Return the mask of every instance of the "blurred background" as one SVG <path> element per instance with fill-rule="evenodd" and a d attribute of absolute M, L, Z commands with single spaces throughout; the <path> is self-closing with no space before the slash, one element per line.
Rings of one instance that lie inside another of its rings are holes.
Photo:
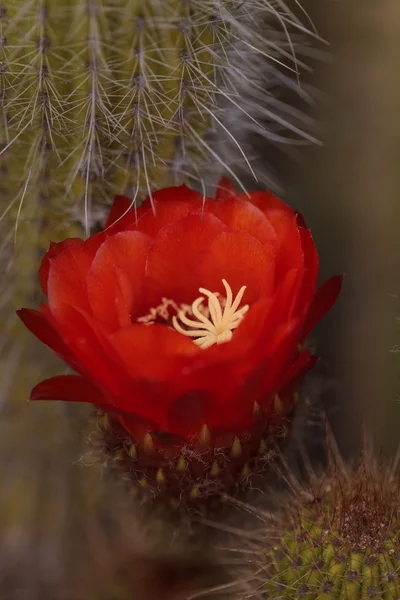
<path fill-rule="evenodd" d="M 400 3 L 394 0 L 300 0 L 320 37 L 328 43 L 308 39 L 311 69 L 300 82 L 314 91 L 315 103 L 306 110 L 316 121 L 315 134 L 322 144 L 300 148 L 294 157 L 277 152 L 255 135 L 253 143 L 285 184 L 285 200 L 303 213 L 314 234 L 321 261 L 321 280 L 337 273 L 345 273 L 345 286 L 339 302 L 315 333 L 312 341 L 323 358 L 321 367 L 309 386 L 324 404 L 343 452 L 350 456 L 359 450 L 363 425 L 387 456 L 393 456 L 399 442 L 400 410 L 400 332 L 396 317 L 400 316 L 400 165 Z M 161 578 L 163 589 L 155 589 L 152 558 L 163 546 L 164 535 L 157 533 L 152 538 L 157 550 L 137 522 L 130 499 L 119 487 L 109 486 L 100 461 L 93 464 L 82 458 L 91 426 L 87 425 L 90 408 L 42 403 L 33 408 L 25 402 L 32 385 L 54 370 L 57 360 L 29 338 L 29 343 L 6 347 L 8 359 L 1 374 L 2 387 L 0 423 L 0 468 L 1 486 L 0 599 L 46 600 L 100 598 L 99 584 L 108 600 L 127 597 L 110 583 L 123 562 L 134 563 L 139 550 L 146 566 L 135 571 L 151 574 L 134 598 L 184 598 L 203 572 L 198 565 L 194 578 L 192 565 L 181 562 L 170 578 Z M 8 402 L 11 389 L 20 402 Z M 302 13 L 298 1 L 292 0 L 293 10 Z M 21 374 L 20 364 L 29 365 Z"/>
<path fill-rule="evenodd" d="M 399 443 L 400 407 L 398 403 L 400 370 L 398 349 L 399 333 L 398 324 L 400 284 L 400 252 L 398 228 L 400 214 L 399 191 L 400 125 L 398 115 L 400 104 L 400 85 L 396 76 L 400 62 L 400 6 L 395 0 L 342 2 L 306 0 L 303 4 L 322 38 L 329 41 L 330 60 L 317 64 L 312 76 L 313 82 L 324 95 L 315 112 L 324 146 L 310 148 L 291 178 L 289 201 L 303 210 L 313 231 L 321 259 L 321 277 L 337 272 L 345 272 L 344 290 L 339 304 L 320 327 L 318 342 L 334 384 L 327 397 L 328 407 L 333 399 L 332 421 L 343 451 L 352 452 L 360 442 L 360 421 L 372 435 L 377 448 L 382 448 L 387 455 L 393 455 Z"/>

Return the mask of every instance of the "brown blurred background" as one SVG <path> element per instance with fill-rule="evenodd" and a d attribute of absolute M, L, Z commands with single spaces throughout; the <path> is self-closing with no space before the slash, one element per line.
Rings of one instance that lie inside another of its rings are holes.
<path fill-rule="evenodd" d="M 321 258 L 321 278 L 340 271 L 346 274 L 343 292 L 339 304 L 319 329 L 318 344 L 327 360 L 328 371 L 334 379 L 334 387 L 327 399 L 336 407 L 331 413 L 342 448 L 351 451 L 360 443 L 360 419 L 373 435 L 377 447 L 382 446 L 388 455 L 393 454 L 399 443 L 400 406 L 397 402 L 400 392 L 400 355 L 394 346 L 400 342 L 400 331 L 396 321 L 400 308 L 400 242 L 399 230 L 400 220 L 400 77 L 400 4 L 395 0 L 355 0 L 351 2 L 336 0 L 304 0 L 303 4 L 321 36 L 329 41 L 330 62 L 317 64 L 311 79 L 315 86 L 326 95 L 315 111 L 324 147 L 310 148 L 291 179 L 289 201 L 303 210 L 313 230 Z"/>

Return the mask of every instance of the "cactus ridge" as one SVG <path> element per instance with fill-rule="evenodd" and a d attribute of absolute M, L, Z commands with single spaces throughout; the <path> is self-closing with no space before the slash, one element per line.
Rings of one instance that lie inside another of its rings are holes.
<path fill-rule="evenodd" d="M 9 0 L 0 6 L 0 82 L 1 90 L 0 151 L 7 168 L 10 191 L 7 205 L 14 214 L 16 229 L 36 196 L 48 188 L 48 198 L 36 198 L 37 203 L 46 201 L 46 216 L 53 217 L 52 226 L 57 225 L 57 217 L 67 221 L 82 220 L 82 204 L 86 233 L 91 225 L 93 204 L 100 205 L 117 192 L 128 190 L 135 199 L 168 181 L 199 178 L 199 166 L 207 157 L 229 171 L 229 167 L 211 146 L 205 134 L 219 128 L 244 155 L 237 141 L 224 124 L 222 99 L 256 126 L 252 113 L 240 97 L 240 88 L 252 86 L 248 74 L 235 67 L 235 56 L 256 61 L 260 58 L 274 66 L 286 64 L 288 74 L 297 72 L 299 61 L 290 49 L 292 43 L 275 33 L 273 42 L 264 39 L 255 24 L 254 12 L 264 15 L 270 14 L 281 24 L 284 34 L 294 18 L 282 3 L 250 0 L 244 3 L 228 0 L 170 0 L 161 4 L 156 0 L 112 0 L 71 0 L 64 5 L 54 0 L 30 0 L 22 4 L 17 0 Z M 256 81 L 259 104 L 268 99 Z M 277 115 L 276 124 L 291 126 Z M 280 137 L 271 131 L 271 137 Z"/>

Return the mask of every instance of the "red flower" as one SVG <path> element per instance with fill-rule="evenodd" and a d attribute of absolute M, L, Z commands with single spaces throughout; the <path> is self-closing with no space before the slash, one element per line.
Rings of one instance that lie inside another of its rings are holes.
<path fill-rule="evenodd" d="M 318 257 L 311 234 L 300 217 L 281 201 L 267 192 L 238 193 L 223 179 L 215 201 L 183 186 L 153 193 L 156 215 L 147 201 L 136 211 L 127 197 L 116 197 L 104 230 L 86 240 L 70 239 L 51 245 L 43 260 L 39 275 L 49 306 L 42 305 L 41 310 L 21 309 L 18 314 L 27 327 L 79 374 L 54 377 L 36 385 L 30 399 L 55 399 L 92 403 L 107 413 L 135 441 L 146 440 L 170 446 L 191 443 L 206 432 L 209 439 L 227 440 L 257 430 L 260 435 L 278 414 L 280 420 L 293 404 L 292 387 L 317 360 L 300 346 L 310 331 L 335 302 L 341 286 L 341 277 L 331 278 L 316 291 Z"/>

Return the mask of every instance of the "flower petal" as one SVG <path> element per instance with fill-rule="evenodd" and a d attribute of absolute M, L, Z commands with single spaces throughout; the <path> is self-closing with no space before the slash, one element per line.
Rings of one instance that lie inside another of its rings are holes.
<path fill-rule="evenodd" d="M 317 281 L 319 266 L 319 260 L 316 248 L 310 230 L 302 228 L 299 229 L 304 257 L 304 275 L 301 289 L 298 298 L 299 307 L 301 311 L 307 310 L 314 294 Z"/>
<path fill-rule="evenodd" d="M 258 357 L 255 361 L 255 368 L 252 377 L 259 380 L 257 386 L 254 390 L 254 396 L 258 403 L 262 406 L 267 402 L 271 395 L 279 391 L 285 376 L 293 363 L 294 357 L 297 350 L 297 343 L 301 324 L 298 320 L 294 320 L 287 323 L 283 324 L 274 331 L 273 339 L 270 340 L 266 349 L 259 345 L 259 350 Z"/>
<path fill-rule="evenodd" d="M 247 200 L 261 210 L 276 232 L 280 246 L 277 262 L 278 274 L 286 271 L 292 268 L 300 268 L 303 264 L 303 255 L 297 215 L 287 204 L 267 191 L 256 191 L 250 193 L 250 197 Z M 237 197 L 246 199 L 246 195 L 242 194 Z"/>
<path fill-rule="evenodd" d="M 226 293 L 221 279 L 225 279 L 232 289 L 233 295 L 237 295 L 243 285 L 247 286 L 243 298 L 242 305 L 254 303 L 262 296 L 269 296 L 273 293 L 275 281 L 275 263 L 276 253 L 272 244 L 262 244 L 253 237 L 242 231 L 235 232 L 222 232 L 212 241 L 203 255 L 199 269 L 201 286 L 213 292 L 220 292 L 224 297 Z"/>
<path fill-rule="evenodd" d="M 308 371 L 312 369 L 318 361 L 318 357 L 312 355 L 309 350 L 304 350 L 286 373 L 283 379 L 280 389 L 281 391 L 285 391 L 291 388 L 301 379 L 306 375 Z"/>
<path fill-rule="evenodd" d="M 158 190 L 152 194 L 153 201 L 159 203 L 167 202 L 171 200 L 177 202 L 189 202 L 193 207 L 199 202 L 203 202 L 203 195 L 185 185 L 180 185 L 182 186 L 170 187 Z M 150 199 L 148 196 L 144 203 L 150 203 Z"/>
<path fill-rule="evenodd" d="M 212 420 L 210 416 L 215 410 L 215 404 L 213 396 L 207 390 L 191 390 L 176 399 L 168 409 L 168 430 L 179 435 L 183 435 L 186 439 L 199 433 L 203 425 L 210 426 Z"/>
<path fill-rule="evenodd" d="M 246 340 L 251 341 L 253 345 L 261 342 L 266 349 L 270 338 L 281 325 L 293 319 L 292 308 L 292 299 L 301 284 L 301 279 L 299 271 L 292 269 L 281 283 L 273 297 L 269 299 L 261 299 L 252 306 L 237 329 L 229 345 L 233 350 L 236 345 L 238 349 L 247 347 Z"/>
<path fill-rule="evenodd" d="M 301 341 L 304 341 L 311 331 L 332 307 L 336 301 L 341 289 L 343 280 L 343 276 L 334 276 L 322 284 L 315 293 L 310 306 L 303 328 Z"/>
<path fill-rule="evenodd" d="M 155 237 L 164 226 L 186 217 L 191 212 L 196 212 L 196 210 L 201 210 L 203 203 L 203 199 L 202 195 L 184 186 L 173 188 L 169 188 L 169 190 L 162 190 L 155 192 L 153 197 L 155 213 L 151 207 L 142 215 L 137 224 L 137 229 L 149 236 Z"/>
<path fill-rule="evenodd" d="M 128 231 L 109 236 L 99 249 L 92 263 L 87 276 L 87 294 L 91 310 L 95 319 L 98 319 L 105 328 L 110 331 L 115 330 L 122 324 L 129 324 L 131 316 L 142 304 L 143 286 L 143 281 L 148 249 L 152 239 L 138 231 Z"/>
<path fill-rule="evenodd" d="M 116 196 L 105 225 L 107 234 L 113 234 L 131 229 L 140 231 L 154 237 L 163 226 L 176 220 L 184 217 L 188 212 L 193 211 L 202 206 L 203 202 L 203 195 L 189 188 L 185 185 L 172 187 L 159 190 L 152 193 L 152 202 L 148 196 L 145 201 L 139 207 L 135 208 L 131 199 L 124 196 Z"/>
<path fill-rule="evenodd" d="M 217 186 L 215 200 L 218 201 L 223 200 L 237 196 L 237 191 L 235 187 L 228 178 L 222 176 Z"/>
<path fill-rule="evenodd" d="M 219 202 L 210 202 L 207 206 L 207 212 L 215 215 L 233 231 L 243 231 L 256 238 L 259 242 L 263 244 L 267 242 L 277 242 L 277 235 L 272 225 L 258 208 L 249 202 L 244 200 L 239 200 L 235 198 L 228 198 Z"/>
<path fill-rule="evenodd" d="M 118 414 L 118 420 L 121 425 L 130 435 L 133 440 L 142 440 L 148 432 L 153 432 L 157 431 L 159 426 L 156 422 L 149 420 L 143 418 L 133 414 Z"/>
<path fill-rule="evenodd" d="M 108 235 L 123 231 L 136 223 L 139 217 L 139 213 L 144 211 L 142 207 L 135 208 L 135 205 L 132 199 L 126 196 L 118 195 L 114 197 L 113 203 L 107 218 L 105 225 L 105 231 Z"/>
<path fill-rule="evenodd" d="M 178 333 L 173 329 L 160 324 L 155 324 L 147 326 L 140 324 L 134 324 L 129 327 L 116 331 L 108 336 L 109 341 L 125 368 L 127 373 L 132 375 L 132 378 L 148 378 L 156 380 L 165 380 L 170 379 L 175 375 L 179 375 L 179 370 L 184 367 L 182 360 L 202 355 L 203 351 L 187 337 Z"/>
<path fill-rule="evenodd" d="M 62 339 L 69 352 L 69 356 L 65 359 L 68 364 L 82 376 L 94 380 L 112 395 L 117 395 L 120 389 L 121 380 L 123 371 L 113 356 L 104 331 L 100 324 L 89 315 L 70 306 L 60 304 L 54 313 L 48 312 L 47 317 Z"/>
<path fill-rule="evenodd" d="M 49 305 L 52 310 L 60 305 L 69 305 L 81 308 L 86 311 L 90 311 L 86 288 L 87 275 L 97 251 L 106 238 L 105 234 L 101 233 L 88 238 L 86 241 L 78 240 L 72 244 L 64 244 L 58 253 L 55 248 L 50 249 L 52 254 L 49 259 L 50 264 L 47 283 L 47 288 Z"/>
<path fill-rule="evenodd" d="M 39 270 L 39 279 L 43 292 L 47 297 L 47 285 L 49 273 L 51 259 L 55 258 L 59 254 L 69 248 L 78 248 L 83 244 L 83 240 L 79 238 L 68 238 L 63 241 L 58 243 L 50 242 L 49 248 L 42 260 Z"/>
<path fill-rule="evenodd" d="M 106 406 L 107 402 L 103 395 L 98 388 L 89 381 L 79 376 L 71 375 L 60 375 L 45 380 L 34 387 L 30 395 L 30 400 L 56 400 L 78 402 L 84 402 L 94 404 L 98 406 Z"/>
<path fill-rule="evenodd" d="M 199 287 L 204 286 L 203 271 L 199 272 L 201 260 L 216 236 L 228 228 L 217 218 L 212 215 L 206 214 L 190 214 L 186 217 L 163 227 L 155 239 L 149 250 L 146 272 L 146 286 L 149 306 L 157 306 L 163 296 L 172 299 L 176 302 L 191 304 L 199 295 Z"/>
<path fill-rule="evenodd" d="M 17 315 L 28 329 L 41 341 L 58 354 L 64 357 L 68 356 L 69 352 L 62 338 L 52 326 L 43 312 L 25 308 L 17 310 Z"/>

